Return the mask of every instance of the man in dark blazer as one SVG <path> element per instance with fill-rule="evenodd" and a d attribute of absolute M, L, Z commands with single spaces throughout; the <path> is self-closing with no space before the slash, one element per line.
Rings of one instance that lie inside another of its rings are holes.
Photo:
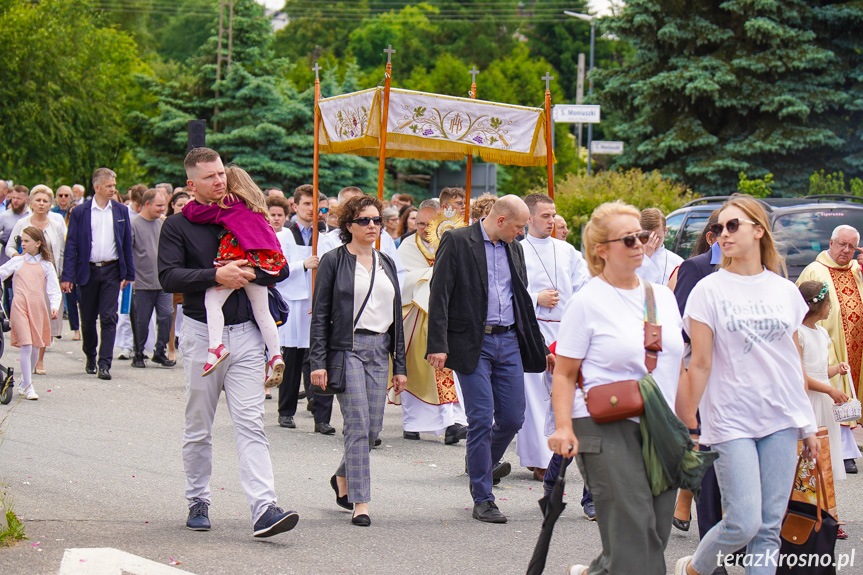
<path fill-rule="evenodd" d="M 86 357 L 86 373 L 97 374 L 97 344 L 98 348 L 98 378 L 109 381 L 116 331 L 119 292 L 127 285 L 134 282 L 135 276 L 129 211 L 124 205 L 111 199 L 116 191 L 116 174 L 107 168 L 98 168 L 93 175 L 94 196 L 70 213 L 61 283 L 61 288 L 69 294 L 76 283 L 80 288 L 80 304 L 82 347 Z M 100 321 L 101 345 L 96 332 L 96 318 Z"/>
<path fill-rule="evenodd" d="M 497 200 L 488 216 L 469 227 L 447 231 L 436 253 L 435 270 L 430 286 L 429 318 L 427 360 L 436 370 L 447 366 L 457 373 L 461 387 L 468 424 L 467 441 L 467 466 L 474 505 L 473 517 L 483 522 L 506 523 L 506 518 L 494 504 L 493 482 L 508 474 L 511 468 L 509 463 L 500 461 L 506 449 L 523 423 L 525 410 L 524 372 L 537 373 L 553 369 L 554 359 L 544 344 L 527 287 L 527 276 L 522 247 L 514 239 L 523 231 L 529 217 L 528 207 L 518 196 L 505 196 Z"/>

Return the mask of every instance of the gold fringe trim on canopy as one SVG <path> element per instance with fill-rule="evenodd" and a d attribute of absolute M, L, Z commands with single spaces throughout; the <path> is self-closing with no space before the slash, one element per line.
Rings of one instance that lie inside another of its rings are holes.
<path fill-rule="evenodd" d="M 545 139 L 545 111 L 541 109 L 403 90 L 392 89 L 390 97 L 386 157 L 437 160 L 462 160 L 466 155 L 477 156 L 488 162 L 510 165 L 545 166 L 547 162 Z M 377 88 L 320 100 L 315 112 L 320 116 L 320 150 L 325 153 L 341 153 L 370 157 L 379 157 L 382 98 L 383 89 Z"/>

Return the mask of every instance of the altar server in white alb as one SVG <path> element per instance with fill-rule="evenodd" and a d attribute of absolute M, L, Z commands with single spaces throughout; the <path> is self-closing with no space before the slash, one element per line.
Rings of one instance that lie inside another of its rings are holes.
<path fill-rule="evenodd" d="M 545 342 L 548 347 L 557 340 L 560 323 L 566 303 L 572 294 L 579 290 L 590 278 L 586 263 L 582 255 L 570 244 L 552 237 L 556 212 L 554 201 L 547 194 L 535 193 L 524 198 L 530 212 L 528 233 L 522 243 L 528 278 L 528 288 Z M 525 373 L 525 402 L 526 410 L 524 423 L 517 436 L 517 452 L 522 466 L 532 468 L 537 479 L 542 480 L 547 466 L 553 454 L 548 447 L 546 429 L 547 418 L 551 412 L 551 374 L 547 371 L 543 373 Z M 548 429 L 549 433 L 554 430 L 553 423 Z"/>
<path fill-rule="evenodd" d="M 666 219 L 663 213 L 657 208 L 646 208 L 641 213 L 641 225 L 643 230 L 651 232 L 651 236 L 644 248 L 645 254 L 641 268 L 636 269 L 636 274 L 644 280 L 661 285 L 667 285 L 677 269 L 684 260 L 677 254 L 665 248 L 664 242 L 667 231 Z"/>
<path fill-rule="evenodd" d="M 398 252 L 407 271 L 406 279 L 402 287 L 402 297 L 408 380 L 404 392 L 398 395 L 391 394 L 391 401 L 402 405 L 404 438 L 411 440 L 420 440 L 420 433 L 429 433 L 437 436 L 444 435 L 445 444 L 452 445 L 467 437 L 467 422 L 464 407 L 459 400 L 462 396 L 456 374 L 450 369 L 434 369 L 425 359 L 428 336 L 428 316 L 430 289 L 436 247 L 425 239 L 429 223 L 438 213 L 436 200 L 426 200 L 420 206 L 416 219 L 417 228 L 416 234 L 406 237 L 399 247 Z"/>
<path fill-rule="evenodd" d="M 397 247 L 394 241 L 390 235 L 383 232 L 380 236 L 380 246 L 379 251 L 384 253 L 392 259 L 395 265 L 400 286 L 404 286 L 406 271 L 398 254 Z M 344 244 L 340 238 L 340 229 L 337 227 L 319 238 L 318 255 L 320 257 L 325 253 Z M 360 188 L 353 186 L 349 186 L 341 190 L 338 195 L 338 205 L 343 206 L 349 199 L 364 194 Z"/>

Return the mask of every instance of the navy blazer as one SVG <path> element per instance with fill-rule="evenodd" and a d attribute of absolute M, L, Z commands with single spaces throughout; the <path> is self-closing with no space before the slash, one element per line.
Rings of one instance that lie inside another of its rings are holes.
<path fill-rule="evenodd" d="M 61 281 L 84 285 L 88 283 L 90 275 L 90 260 L 92 239 L 91 218 L 91 208 L 93 200 L 91 198 L 73 209 L 69 215 L 69 220 Z M 132 246 L 132 233 L 130 223 L 130 215 L 127 207 L 117 201 L 111 200 L 114 221 L 113 226 L 121 280 L 134 281 L 135 275 Z"/>

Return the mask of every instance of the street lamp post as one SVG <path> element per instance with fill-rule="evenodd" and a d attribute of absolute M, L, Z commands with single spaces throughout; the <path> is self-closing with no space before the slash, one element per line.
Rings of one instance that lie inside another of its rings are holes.
<path fill-rule="evenodd" d="M 595 16 L 568 11 L 564 11 L 565 15 L 579 19 L 590 23 L 590 43 L 589 66 L 588 74 L 589 86 L 589 95 L 593 94 L 593 82 L 590 73 L 594 68 L 595 23 Z M 591 155 L 592 129 L 593 123 L 588 123 L 588 151 L 587 174 L 589 177 L 591 174 Z"/>

